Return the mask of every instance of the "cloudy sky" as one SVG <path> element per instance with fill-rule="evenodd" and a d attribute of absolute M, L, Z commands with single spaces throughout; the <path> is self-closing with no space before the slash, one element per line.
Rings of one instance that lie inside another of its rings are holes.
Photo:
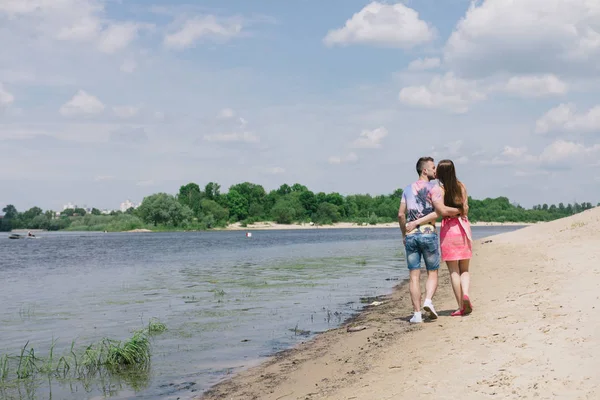
<path fill-rule="evenodd" d="M 407 0 L 403 2 L 239 0 L 0 0 L 0 154 L 0 205 L 11 203 L 21 210 L 35 205 L 56 209 L 68 202 L 116 209 L 125 198 L 136 202 L 157 191 L 176 193 L 183 183 L 217 181 L 225 190 L 232 184 L 250 180 L 272 190 L 283 183 L 303 183 L 314 191 L 386 194 L 415 180 L 414 161 L 421 155 L 453 159 L 472 196 L 478 198 L 504 196 L 527 207 L 539 203 L 600 201 L 600 3 L 596 0 L 444 0 Z"/>

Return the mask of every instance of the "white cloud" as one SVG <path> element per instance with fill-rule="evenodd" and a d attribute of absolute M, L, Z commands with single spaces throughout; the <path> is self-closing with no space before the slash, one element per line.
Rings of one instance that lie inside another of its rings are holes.
<path fill-rule="evenodd" d="M 89 94 L 82 90 L 79 90 L 73 97 L 73 98 L 59 108 L 59 112 L 64 116 L 73 116 L 87 114 L 97 114 L 102 113 L 105 107 L 103 103 L 99 99 L 94 96 Z"/>
<path fill-rule="evenodd" d="M 139 112 L 140 108 L 141 107 L 131 106 L 119 106 L 117 107 L 113 107 L 113 111 L 115 115 L 121 118 L 129 118 L 134 116 Z"/>
<path fill-rule="evenodd" d="M 330 156 L 328 160 L 329 164 L 337 165 L 345 163 L 352 163 L 358 161 L 358 156 L 353 152 L 349 152 L 346 156 L 342 157 L 336 156 Z"/>
<path fill-rule="evenodd" d="M 90 16 L 86 16 L 74 22 L 70 25 L 59 28 L 56 34 L 56 38 L 60 40 L 79 42 L 91 41 L 97 38 L 101 28 L 100 22 L 95 18 Z"/>
<path fill-rule="evenodd" d="M 327 46 L 355 44 L 368 44 L 409 49 L 415 46 L 432 41 L 435 36 L 435 30 L 424 21 L 419 18 L 419 14 L 414 10 L 400 3 L 388 5 L 374 1 L 366 6 L 347 20 L 344 27 L 329 31 L 323 40 Z"/>
<path fill-rule="evenodd" d="M 217 118 L 225 119 L 232 118 L 235 114 L 235 112 L 230 108 L 225 108 L 219 111 Z M 243 121 L 240 122 L 244 123 Z"/>
<path fill-rule="evenodd" d="M 0 108 L 5 107 L 13 103 L 14 101 L 14 96 L 4 88 L 2 83 L 0 83 Z"/>
<path fill-rule="evenodd" d="M 505 146 L 499 157 L 495 157 L 490 161 L 482 161 L 483 164 L 494 165 L 525 165 L 532 168 L 537 167 L 547 167 L 552 168 L 557 166 L 564 167 L 569 167 L 577 164 L 586 162 L 585 157 L 591 156 L 595 157 L 600 151 L 600 144 L 585 146 L 584 144 L 560 139 L 555 141 L 548 145 L 537 155 L 529 153 L 526 147 L 516 147 Z M 535 175 L 539 173 L 529 170 L 528 175 Z M 520 176 L 526 176 L 521 173 Z"/>
<path fill-rule="evenodd" d="M 273 175 L 276 175 L 285 173 L 285 169 L 281 167 L 273 167 L 271 168 L 266 168 L 264 169 L 265 173 Z"/>
<path fill-rule="evenodd" d="M 259 137 L 249 132 L 243 132 L 239 133 L 222 133 L 210 135 L 205 135 L 203 140 L 210 142 L 237 142 L 253 143 L 261 141 Z"/>
<path fill-rule="evenodd" d="M 419 58 L 409 63 L 407 69 L 411 71 L 419 71 L 435 69 L 439 68 L 441 64 L 441 60 L 438 58 Z"/>
<path fill-rule="evenodd" d="M 578 131 L 583 132 L 600 131 L 600 105 L 595 106 L 584 113 L 578 114 L 576 106 L 572 103 L 563 103 L 556 107 L 551 109 L 540 118 L 536 122 L 535 132 L 544 134 L 553 131 Z"/>
<path fill-rule="evenodd" d="M 380 127 L 372 130 L 363 130 L 361 133 L 359 138 L 352 142 L 351 147 L 354 148 L 381 148 L 381 142 L 388 134 L 387 128 Z"/>
<path fill-rule="evenodd" d="M 139 28 L 136 24 L 128 22 L 130 23 L 112 24 L 101 33 L 99 40 L 98 47 L 100 51 L 110 54 L 125 48 L 136 38 Z"/>
<path fill-rule="evenodd" d="M 562 95 L 567 93 L 568 87 L 566 83 L 561 80 L 556 76 L 552 74 L 544 74 L 546 75 L 532 76 L 517 76 L 511 77 L 502 89 L 506 92 L 526 97 L 538 97 L 550 95 Z"/>
<path fill-rule="evenodd" d="M 0 14 L 8 14 L 8 21 L 11 25 L 12 31 L 18 34 L 24 34 L 30 40 L 44 41 L 50 45 L 49 40 L 79 43 L 92 43 L 100 51 L 106 53 L 112 53 L 125 48 L 135 39 L 139 30 L 144 25 L 126 21 L 115 21 L 108 17 L 105 7 L 105 0 L 2 0 L 0 4 Z"/>
<path fill-rule="evenodd" d="M 454 161 L 454 162 L 459 165 L 463 165 L 468 163 L 469 162 L 469 158 L 466 156 L 462 156 L 458 158 Z"/>
<path fill-rule="evenodd" d="M 468 75 L 486 76 L 501 72 L 507 72 L 514 74 L 551 73 L 558 70 L 577 75 L 583 72 L 593 73 L 598 71 L 600 63 L 600 4 L 595 0 L 522 0 L 516 1 L 496 0 L 472 1 L 471 6 L 448 40 L 444 50 L 444 60 L 452 69 Z"/>
<path fill-rule="evenodd" d="M 134 72 L 137 67 L 137 64 L 135 60 L 131 58 L 127 58 L 129 59 L 124 60 L 120 67 L 121 72 L 130 73 Z"/>
<path fill-rule="evenodd" d="M 475 102 L 484 100 L 486 96 L 485 92 L 479 88 L 477 82 L 458 78 L 450 72 L 442 76 L 436 75 L 427 86 L 411 86 L 403 88 L 399 94 L 399 98 L 402 103 L 413 106 L 434 109 L 441 109 L 450 111 L 456 113 L 466 113 L 469 109 L 470 104 Z"/>
<path fill-rule="evenodd" d="M 178 30 L 165 36 L 164 41 L 165 46 L 178 50 L 186 49 L 193 46 L 195 42 L 203 38 L 209 38 L 227 40 L 241 34 L 243 26 L 240 20 L 234 19 L 219 21 L 213 14 L 201 17 L 195 17 L 184 22 L 182 27 Z"/>
<path fill-rule="evenodd" d="M 587 147 L 580 143 L 571 142 L 562 140 L 557 140 L 545 148 L 539 157 L 540 162 L 545 163 L 554 163 L 575 157 L 590 155 L 599 151 L 600 151 L 600 143 L 593 146 Z"/>
<path fill-rule="evenodd" d="M 527 152 L 527 148 L 525 147 L 517 147 L 505 146 L 503 151 L 502 154 L 503 156 L 512 157 L 520 157 L 526 154 Z"/>

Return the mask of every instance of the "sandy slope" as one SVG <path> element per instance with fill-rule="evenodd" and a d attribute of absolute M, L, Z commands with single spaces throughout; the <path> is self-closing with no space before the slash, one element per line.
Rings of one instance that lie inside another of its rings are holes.
<path fill-rule="evenodd" d="M 455 305 L 447 276 L 444 272 L 435 302 L 441 315 L 437 321 L 414 326 L 407 324 L 410 302 L 403 285 L 381 305 L 372 308 L 350 324 L 369 326 L 366 330 L 350 333 L 344 327 L 321 334 L 314 340 L 282 354 L 219 385 L 205 395 L 205 399 L 377 399 L 596 399 L 600 398 L 600 308 L 600 248 L 600 207 L 568 218 L 493 237 L 491 242 L 477 241 L 472 266 L 472 294 L 474 313 L 467 317 L 448 317 Z"/>

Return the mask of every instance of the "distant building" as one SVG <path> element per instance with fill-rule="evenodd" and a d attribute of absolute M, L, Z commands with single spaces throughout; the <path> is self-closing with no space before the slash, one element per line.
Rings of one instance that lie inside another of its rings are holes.
<path fill-rule="evenodd" d="M 128 209 L 132 208 L 136 209 L 135 208 L 139 207 L 139 204 L 138 204 L 131 202 L 129 199 L 124 202 L 122 202 L 120 206 L 120 210 L 125 213 Z"/>
<path fill-rule="evenodd" d="M 74 209 L 79 207 L 77 205 L 70 202 L 64 205 L 63 206 L 63 211 L 67 209 Z"/>

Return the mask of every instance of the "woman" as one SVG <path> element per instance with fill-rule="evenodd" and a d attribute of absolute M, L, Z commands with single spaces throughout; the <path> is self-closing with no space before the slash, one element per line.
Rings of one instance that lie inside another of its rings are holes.
<path fill-rule="evenodd" d="M 469 265 L 472 254 L 472 241 L 471 230 L 468 218 L 468 197 L 465 185 L 456 178 L 455 166 L 451 160 L 442 160 L 438 163 L 436 174 L 444 193 L 444 205 L 450 207 L 454 207 L 461 210 L 461 215 L 452 217 L 444 217 L 441 224 L 440 241 L 442 260 L 446 262 L 449 270 L 453 289 L 459 308 L 450 315 L 454 316 L 469 315 L 472 311 L 472 306 L 469 296 L 470 277 L 469 272 Z M 410 223 L 416 226 L 432 220 L 433 216 L 429 215 Z M 407 229 L 413 226 L 408 224 Z"/>

